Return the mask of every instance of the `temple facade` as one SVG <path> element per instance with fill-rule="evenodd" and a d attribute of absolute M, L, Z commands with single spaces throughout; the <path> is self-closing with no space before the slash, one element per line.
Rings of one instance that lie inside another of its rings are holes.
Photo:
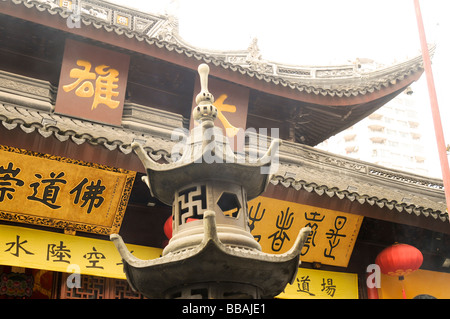
<path fill-rule="evenodd" d="M 201 85 L 197 70 L 200 63 L 209 65 L 209 91 L 214 95 L 217 118 L 214 123 L 227 138 L 235 154 L 262 159 L 275 138 L 282 141 L 271 170 L 266 172 L 268 182 L 260 195 L 239 205 L 230 205 L 231 199 L 215 203 L 233 218 L 244 205 L 248 208 L 247 228 L 263 253 L 282 255 L 289 251 L 302 227 L 309 227 L 311 231 L 301 250 L 301 264 L 294 279 L 275 298 L 297 299 L 308 298 L 402 298 L 402 289 L 397 278 L 381 274 L 378 289 L 367 285 L 368 268 L 383 249 L 399 242 L 416 247 L 424 257 L 421 267 L 403 279 L 407 299 L 426 294 L 439 298 L 450 298 L 444 286 L 450 279 L 450 230 L 442 180 L 349 158 L 313 148 L 318 144 L 369 116 L 404 91 L 423 74 L 422 56 L 380 69 L 365 70 L 357 63 L 335 66 L 296 66 L 264 60 L 254 39 L 246 50 L 223 52 L 196 48 L 179 37 L 177 21 L 173 17 L 149 14 L 97 0 L 79 0 L 76 7 L 71 1 L 45 0 L 1 0 L 0 5 L 0 298 L 105 299 L 145 298 L 129 286 L 124 270 L 124 261 L 110 240 L 110 234 L 119 234 L 131 254 L 142 260 L 159 259 L 177 226 L 167 226 L 174 205 L 186 222 L 202 223 L 203 189 L 199 188 L 177 197 L 160 196 L 172 180 L 160 180 L 160 189 L 153 189 L 146 178 L 146 169 L 131 145 L 137 145 L 153 161 L 162 165 L 171 165 L 183 156 L 185 138 L 197 124 L 192 114 Z M 189 294 L 206 297 L 194 288 Z M 20 288 L 10 288 L 12 282 L 21 282 Z M 222 296 L 232 295 L 224 286 Z"/>

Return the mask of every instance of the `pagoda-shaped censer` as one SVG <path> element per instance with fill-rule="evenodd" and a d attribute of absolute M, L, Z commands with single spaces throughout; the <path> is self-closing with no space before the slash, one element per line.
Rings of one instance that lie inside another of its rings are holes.
<path fill-rule="evenodd" d="M 183 153 L 176 161 L 168 164 L 160 164 L 153 161 L 146 153 L 140 144 L 134 142 L 132 146 L 148 172 L 145 181 L 150 189 L 152 195 L 164 203 L 172 206 L 172 220 L 173 236 L 164 250 L 161 257 L 153 260 L 140 260 L 131 254 L 118 234 L 112 234 L 111 238 L 122 257 L 127 280 L 133 289 L 150 298 L 271 298 L 281 293 L 287 284 L 294 280 L 298 269 L 300 252 L 311 229 L 305 227 L 301 230 L 293 246 L 287 253 L 275 255 L 262 252 L 259 244 L 250 233 L 247 206 L 247 201 L 259 196 L 265 189 L 271 176 L 262 170 L 269 168 L 280 144 L 280 139 L 274 139 L 265 155 L 253 161 L 235 155 L 222 131 L 213 125 L 218 112 L 213 104 L 214 98 L 207 88 L 209 68 L 205 63 L 198 67 L 201 84 L 201 91 L 196 98 L 197 107 L 193 110 L 194 119 L 201 123 L 192 130 Z"/>

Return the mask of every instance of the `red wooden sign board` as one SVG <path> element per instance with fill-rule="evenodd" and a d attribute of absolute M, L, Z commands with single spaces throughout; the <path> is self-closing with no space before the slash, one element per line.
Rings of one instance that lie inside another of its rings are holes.
<path fill-rule="evenodd" d="M 67 38 L 65 47 L 55 108 L 55 113 L 63 114 L 75 117 L 113 125 L 121 125 L 123 107 L 125 96 L 130 58 L 128 55 L 73 40 Z"/>

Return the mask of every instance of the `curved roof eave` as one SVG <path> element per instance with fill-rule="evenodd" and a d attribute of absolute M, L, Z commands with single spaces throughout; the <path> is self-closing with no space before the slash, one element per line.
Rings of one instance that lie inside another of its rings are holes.
<path fill-rule="evenodd" d="M 174 52 L 198 63 L 205 62 L 219 69 L 212 68 L 211 75 L 215 75 L 222 70 L 229 70 L 236 73 L 232 79 L 240 78 L 239 85 L 256 80 L 263 88 L 272 87 L 270 91 L 283 93 L 284 89 L 291 90 L 287 97 L 293 98 L 294 92 L 300 92 L 302 96 L 311 96 L 303 100 L 313 103 L 319 99 L 323 104 L 340 105 L 335 101 L 341 98 L 357 98 L 354 104 L 360 103 L 369 99 L 367 95 L 395 86 L 387 91 L 395 91 L 399 89 L 398 82 L 403 82 L 404 87 L 417 80 L 423 71 L 423 64 L 421 55 L 399 64 L 369 72 L 361 72 L 356 64 L 333 66 L 294 66 L 267 61 L 262 59 L 256 44 L 252 44 L 247 50 L 233 51 L 217 51 L 197 48 L 184 41 L 178 34 L 177 23 L 172 17 L 147 14 L 131 9 L 96 0 L 80 0 L 80 21 L 84 26 L 88 26 L 114 34 L 125 39 L 133 39 L 169 52 Z M 46 12 L 53 16 L 59 16 L 67 21 L 75 13 L 51 0 L 0 0 L 5 3 L 10 2 L 17 6 L 21 4 L 28 9 L 34 9 L 40 12 Z M 126 26 L 119 24 L 118 17 L 125 17 L 130 24 Z M 77 33 L 75 28 L 64 30 Z M 10 9 L 11 15 L 15 15 L 14 9 Z M 434 45 L 429 52 L 434 53 Z M 47 20 L 38 22 L 44 24 Z"/>

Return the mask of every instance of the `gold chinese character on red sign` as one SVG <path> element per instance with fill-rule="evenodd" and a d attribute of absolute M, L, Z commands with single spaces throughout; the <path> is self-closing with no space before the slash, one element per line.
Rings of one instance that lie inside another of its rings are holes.
<path fill-rule="evenodd" d="M 130 57 L 122 53 L 68 39 L 66 43 L 56 103 L 55 108 L 55 112 L 67 115 L 115 125 L 121 125 L 123 106 L 125 97 Z"/>
<path fill-rule="evenodd" d="M 229 97 L 225 94 L 221 94 L 217 100 L 215 101 L 214 106 L 216 106 L 218 114 L 218 118 L 221 122 L 225 129 L 226 135 L 229 137 L 233 137 L 238 133 L 239 129 L 230 124 L 228 120 L 222 112 L 226 112 L 235 113 L 236 111 L 236 107 L 235 105 L 225 104 L 224 101 Z"/>
<path fill-rule="evenodd" d="M 112 99 L 113 97 L 117 97 L 120 93 L 114 90 L 119 86 L 117 85 L 119 72 L 115 69 L 111 68 L 106 65 L 100 65 L 95 68 L 95 73 L 90 71 L 92 66 L 90 62 L 82 60 L 77 60 L 77 65 L 82 68 L 73 68 L 70 72 L 70 78 L 77 79 L 73 83 L 63 86 L 64 92 L 70 92 L 76 88 L 75 93 L 78 97 L 89 98 L 94 96 L 94 98 L 91 109 L 95 109 L 100 104 L 104 104 L 113 109 L 117 108 L 121 102 Z"/>

